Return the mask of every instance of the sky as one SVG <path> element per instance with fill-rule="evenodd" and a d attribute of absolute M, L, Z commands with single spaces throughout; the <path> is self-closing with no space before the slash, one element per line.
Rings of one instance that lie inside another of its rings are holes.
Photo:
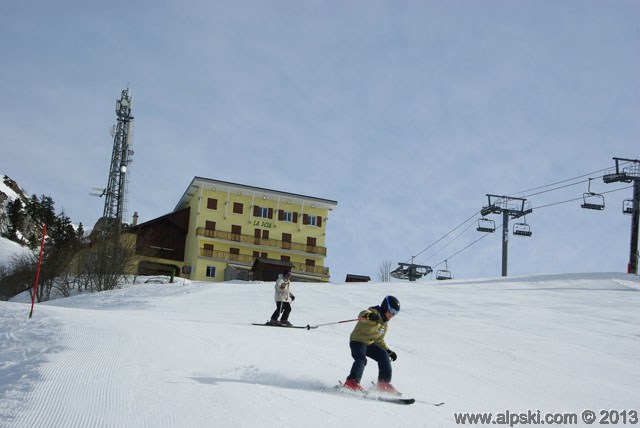
<path fill-rule="evenodd" d="M 31 319 L 28 292 L 0 305 L 0 331 L 4 332 L 0 354 L 0 427 L 14 428 L 46 426 L 75 428 L 164 427 L 293 427 L 324 428 L 379 425 L 381 421 L 408 428 L 457 426 L 455 417 L 469 413 L 513 414 L 574 415 L 576 421 L 553 426 L 592 426 L 581 418 L 585 410 L 595 412 L 596 420 L 631 424 L 638 411 L 639 369 L 640 283 L 638 276 L 618 273 L 576 273 L 442 282 L 355 284 L 293 284 L 297 296 L 289 319 L 297 325 L 317 325 L 352 319 L 363 309 L 380 303 L 387 293 L 399 298 L 402 310 L 389 323 L 385 342 L 398 356 L 392 364 L 392 383 L 404 396 L 418 401 L 409 407 L 361 399 L 334 392 L 330 389 L 346 378 L 352 364 L 347 340 L 354 323 L 323 325 L 311 330 L 249 325 L 266 321 L 273 309 L 273 283 L 226 283 L 213 287 L 209 283 L 182 281 L 172 284 L 139 283 L 116 290 L 78 295 L 35 305 Z M 361 382 L 368 390 L 377 379 L 377 364 L 368 362 Z M 511 426 L 536 426 L 506 417 Z M 445 402 L 440 407 L 427 404 Z"/>
<path fill-rule="evenodd" d="M 523 191 L 581 176 L 574 186 L 528 198 L 535 210 L 526 219 L 533 233 L 531 238 L 512 237 L 509 244 L 509 275 L 545 272 L 626 271 L 629 258 L 630 218 L 621 213 L 622 200 L 632 197 L 630 188 L 606 194 L 605 211 L 581 210 L 581 201 L 536 208 L 582 197 L 592 176 L 591 191 L 609 192 L 626 186 L 601 182 L 602 171 L 614 166 L 613 157 L 637 159 L 640 130 L 640 4 L 636 1 L 571 0 L 477 1 L 277 1 L 55 2 L 27 0 L 0 4 L 0 123 L 2 146 L 0 171 L 18 182 L 30 194 L 49 194 L 73 221 L 91 228 L 102 214 L 104 201 L 89 195 L 93 187 L 106 188 L 113 142 L 108 130 L 115 122 L 115 103 L 124 88 L 131 88 L 134 115 L 133 162 L 129 169 L 128 217 L 137 211 L 141 223 L 171 212 L 195 175 L 339 201 L 327 224 L 327 261 L 333 281 L 343 281 L 347 273 L 375 278 L 383 261 L 424 263 L 438 269 L 448 268 L 455 277 L 474 278 L 501 274 L 501 244 L 499 232 L 484 237 L 467 223 L 446 239 L 438 241 L 487 205 L 486 194 L 523 195 Z"/>

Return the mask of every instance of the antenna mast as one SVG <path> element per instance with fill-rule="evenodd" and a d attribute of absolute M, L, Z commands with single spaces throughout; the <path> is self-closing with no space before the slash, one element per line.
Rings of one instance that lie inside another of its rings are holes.
<path fill-rule="evenodd" d="M 132 99 L 129 88 L 122 91 L 120 99 L 116 101 L 116 110 L 117 122 L 114 126 L 113 131 L 113 135 L 114 139 L 111 163 L 108 181 L 108 185 L 104 192 L 105 200 L 103 217 L 106 222 L 106 228 L 119 234 L 125 214 L 127 190 L 126 188 L 127 182 L 126 178 L 127 168 L 134 152 L 130 149 L 133 123 L 132 108 Z"/>

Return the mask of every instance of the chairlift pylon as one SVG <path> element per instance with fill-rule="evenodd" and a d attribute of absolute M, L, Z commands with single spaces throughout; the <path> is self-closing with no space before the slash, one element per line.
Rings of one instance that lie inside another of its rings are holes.
<path fill-rule="evenodd" d="M 582 208 L 596 210 L 604 210 L 605 206 L 604 197 L 603 195 L 591 191 L 590 188 L 591 178 L 589 178 L 588 192 L 583 194 L 583 203 L 581 206 Z"/>
<path fill-rule="evenodd" d="M 482 217 L 478 220 L 478 226 L 476 230 L 480 232 L 491 233 L 495 232 L 496 228 L 494 220 Z"/>

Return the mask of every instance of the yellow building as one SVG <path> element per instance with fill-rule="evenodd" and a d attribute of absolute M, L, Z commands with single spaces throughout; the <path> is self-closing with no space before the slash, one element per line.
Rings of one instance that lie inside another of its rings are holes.
<path fill-rule="evenodd" d="M 250 279 L 255 278 L 257 261 L 267 265 L 272 269 L 291 269 L 295 281 L 328 281 L 330 276 L 325 261 L 327 251 L 325 238 L 328 215 L 337 205 L 337 201 L 199 177 L 194 177 L 171 214 L 152 221 L 159 225 L 161 218 L 165 228 L 175 235 L 184 235 L 184 243 L 174 238 L 171 243 L 158 243 L 157 238 L 165 233 L 151 232 L 138 232 L 138 255 L 154 256 L 144 258 L 144 266 L 168 264 L 175 266 L 169 259 L 183 259 L 182 276 L 199 281 L 221 281 L 235 279 Z M 135 227 L 140 231 L 145 230 L 145 223 Z M 188 216 L 188 222 L 174 220 Z M 162 248 L 168 245 L 175 248 Z"/>

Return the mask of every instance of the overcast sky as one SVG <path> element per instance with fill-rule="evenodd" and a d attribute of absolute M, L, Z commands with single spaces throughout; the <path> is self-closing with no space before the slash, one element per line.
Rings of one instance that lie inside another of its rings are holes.
<path fill-rule="evenodd" d="M 135 155 L 130 170 L 129 218 L 136 210 L 143 222 L 172 211 L 194 175 L 336 200 L 339 204 L 327 221 L 328 264 L 334 281 L 341 282 L 347 273 L 376 277 L 381 261 L 403 262 L 418 254 L 415 262 L 444 268 L 443 259 L 456 278 L 501 275 L 500 233 L 491 234 L 460 252 L 483 235 L 475 230 L 478 212 L 487 202 L 486 194 L 529 196 L 526 190 L 580 176 L 583 183 L 528 198 L 535 210 L 525 218 L 534 236 L 510 238 L 509 275 L 549 272 L 625 271 L 629 256 L 630 218 L 621 213 L 622 200 L 632 197 L 631 188 L 605 194 L 605 211 L 582 210 L 580 200 L 539 209 L 535 207 L 582 197 L 589 177 L 601 177 L 603 169 L 614 166 L 613 157 L 640 159 L 640 2 L 635 0 L 413 1 L 303 1 L 109 1 L 1 1 L 0 6 L 0 172 L 18 181 L 29 194 L 48 194 L 73 220 L 91 228 L 103 210 L 103 200 L 89 196 L 92 187 L 106 187 L 112 147 L 109 129 L 115 122 L 115 101 L 128 85 L 133 97 Z M 603 183 L 600 178 L 592 181 L 591 191 L 604 192 L 629 186 Z M 428 250 L 422 251 L 471 217 L 471 221 Z"/>

